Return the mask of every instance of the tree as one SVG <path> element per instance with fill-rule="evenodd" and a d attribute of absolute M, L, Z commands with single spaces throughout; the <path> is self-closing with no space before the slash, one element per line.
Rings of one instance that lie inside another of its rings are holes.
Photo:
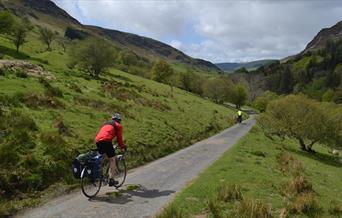
<path fill-rule="evenodd" d="M 192 92 L 198 94 L 199 96 L 203 96 L 204 91 L 203 87 L 204 85 L 204 81 L 203 77 L 195 74 L 194 75 L 192 82 Z"/>
<path fill-rule="evenodd" d="M 160 82 L 164 83 L 168 82 L 166 81 L 174 72 L 172 68 L 166 61 L 162 60 L 156 62 L 153 67 L 152 70 L 152 79 L 157 81 Z"/>
<path fill-rule="evenodd" d="M 278 98 L 279 97 L 276 93 L 269 91 L 267 91 L 257 97 L 254 101 L 253 103 L 253 107 L 257 109 L 261 112 L 265 112 L 267 107 L 270 102 Z"/>
<path fill-rule="evenodd" d="M 28 29 L 26 25 L 22 23 L 17 23 L 13 28 L 13 30 L 11 34 L 12 36 L 12 40 L 14 44 L 16 47 L 16 52 L 19 53 L 19 50 L 22 45 L 27 42 L 26 40 Z"/>
<path fill-rule="evenodd" d="M 220 76 L 213 79 L 205 81 L 204 89 L 205 95 L 210 98 L 215 102 L 218 103 L 222 103 L 228 100 L 231 93 L 232 83 L 226 76 Z"/>
<path fill-rule="evenodd" d="M 194 73 L 191 71 L 193 70 L 187 69 L 188 70 L 184 73 L 180 75 L 180 78 L 181 84 L 184 90 L 191 92 L 193 92 L 193 85 Z"/>
<path fill-rule="evenodd" d="M 137 64 L 138 60 L 138 58 L 136 54 L 130 51 L 121 51 L 119 54 L 119 58 L 118 58 L 122 64 L 123 64 L 127 66 L 132 66 Z"/>
<path fill-rule="evenodd" d="M 62 37 L 58 39 L 58 44 L 62 47 L 64 52 L 66 52 L 68 46 L 71 42 L 71 41 L 70 39 L 65 37 Z"/>
<path fill-rule="evenodd" d="M 319 142 L 323 143 L 329 140 L 329 119 L 323 111 L 319 103 L 302 95 L 289 95 L 287 96 L 270 102 L 265 113 L 261 114 L 257 119 L 260 126 L 268 135 L 275 135 L 283 137 L 289 137 L 298 140 L 301 149 L 310 152 L 312 151 L 312 147 L 315 143 Z"/>
<path fill-rule="evenodd" d="M 228 98 L 232 103 L 236 105 L 236 108 L 241 108 L 245 103 L 247 99 L 248 94 L 246 89 L 243 85 L 239 84 L 237 85 L 235 85 L 231 91 L 231 92 Z"/>
<path fill-rule="evenodd" d="M 57 34 L 50 29 L 46 28 L 47 27 L 43 27 L 39 29 L 40 36 L 40 40 L 47 45 L 47 50 L 50 51 L 51 51 L 51 45 L 52 43 L 55 39 L 57 35 Z"/>
<path fill-rule="evenodd" d="M 102 73 L 110 67 L 114 65 L 115 58 L 116 56 L 116 52 L 112 45 L 105 41 L 99 39 L 91 38 L 77 44 L 74 48 L 70 50 L 70 54 L 75 65 L 79 66 L 83 70 L 87 72 L 92 76 L 98 78 L 101 73 Z"/>
<path fill-rule="evenodd" d="M 15 24 L 15 20 L 13 16 L 10 12 L 6 11 L 1 11 L 0 14 L 0 33 L 5 34 L 7 34 L 11 33 L 13 25 Z"/>

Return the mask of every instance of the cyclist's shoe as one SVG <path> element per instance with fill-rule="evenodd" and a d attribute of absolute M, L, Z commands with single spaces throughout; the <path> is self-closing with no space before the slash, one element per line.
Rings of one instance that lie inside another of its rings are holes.
<path fill-rule="evenodd" d="M 119 183 L 119 182 L 115 180 L 114 180 L 112 177 L 109 181 L 108 185 L 111 187 L 112 186 L 118 185 Z"/>

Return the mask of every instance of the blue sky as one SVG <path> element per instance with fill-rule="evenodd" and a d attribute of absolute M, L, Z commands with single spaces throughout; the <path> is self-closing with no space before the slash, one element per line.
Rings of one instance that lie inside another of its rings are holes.
<path fill-rule="evenodd" d="M 332 26 L 342 19 L 342 1 L 305 0 L 299 1 L 289 0 L 285 1 L 257 0 L 224 1 L 219 0 L 213 1 L 197 0 L 149 0 L 145 1 L 127 0 L 52 0 L 58 5 L 84 24 L 89 24 L 133 33 L 153 38 L 169 44 L 181 50 L 192 57 L 205 59 L 214 62 L 240 62 L 268 58 L 283 58 L 297 53 L 304 49 L 308 42 L 323 28 Z"/>

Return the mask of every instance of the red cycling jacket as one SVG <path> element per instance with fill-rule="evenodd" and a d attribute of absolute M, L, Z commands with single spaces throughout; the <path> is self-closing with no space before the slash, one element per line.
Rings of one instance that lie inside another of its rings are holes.
<path fill-rule="evenodd" d="M 118 145 L 123 149 L 125 146 L 123 142 L 123 138 L 122 134 L 123 132 L 123 128 L 121 124 L 117 122 L 113 121 L 109 121 L 103 125 L 96 136 L 95 140 L 96 142 L 97 143 L 101 141 L 112 142 L 113 138 L 116 137 Z"/>

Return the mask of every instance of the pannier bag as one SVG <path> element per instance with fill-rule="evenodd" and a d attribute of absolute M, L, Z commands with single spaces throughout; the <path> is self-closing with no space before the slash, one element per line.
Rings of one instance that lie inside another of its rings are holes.
<path fill-rule="evenodd" d="M 89 176 L 93 178 L 97 178 L 100 176 L 101 172 L 102 155 L 101 155 L 96 151 L 91 151 L 84 154 L 81 154 L 76 157 L 72 162 L 72 170 L 73 174 L 76 179 L 80 179 L 82 170 L 87 165 L 89 169 L 86 175 L 87 176 Z"/>
<path fill-rule="evenodd" d="M 88 160 L 86 164 L 91 170 L 90 174 L 89 176 L 93 179 L 99 178 L 101 175 L 101 171 L 102 157 L 103 159 L 102 155 L 97 152 L 92 152 L 89 159 Z"/>

